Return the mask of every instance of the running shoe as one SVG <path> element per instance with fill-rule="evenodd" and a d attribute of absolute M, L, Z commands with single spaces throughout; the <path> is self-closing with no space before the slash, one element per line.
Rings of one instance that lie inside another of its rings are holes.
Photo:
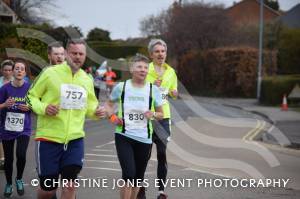
<path fill-rule="evenodd" d="M 12 196 L 13 188 L 11 184 L 6 184 L 4 192 L 4 197 L 6 198 L 10 198 L 11 194 Z"/>
<path fill-rule="evenodd" d="M 20 196 L 24 195 L 24 183 L 22 179 L 16 179 L 15 181 L 18 195 Z"/>
<path fill-rule="evenodd" d="M 168 197 L 166 194 L 162 193 L 160 193 L 157 198 L 158 199 L 167 199 Z"/>

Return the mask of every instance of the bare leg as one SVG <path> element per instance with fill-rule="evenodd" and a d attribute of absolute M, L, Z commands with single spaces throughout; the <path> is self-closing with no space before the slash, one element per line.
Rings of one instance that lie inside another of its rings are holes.
<path fill-rule="evenodd" d="M 61 199 L 75 199 L 76 194 L 76 190 L 75 186 L 71 183 L 69 181 L 68 186 L 66 186 L 62 188 Z"/>
<path fill-rule="evenodd" d="M 139 191 L 139 187 L 132 187 L 131 196 L 131 198 L 129 199 L 136 199 Z"/>
<path fill-rule="evenodd" d="M 131 197 L 132 187 L 124 186 L 125 187 L 121 187 L 120 190 L 120 198 L 123 199 L 131 199 Z"/>
<path fill-rule="evenodd" d="M 45 191 L 40 188 L 39 187 L 37 194 L 37 199 L 53 199 L 51 198 L 55 195 L 56 191 L 57 190 L 49 191 Z"/>
<path fill-rule="evenodd" d="M 2 143 L 1 141 L 0 146 L 0 161 L 3 161 L 4 159 L 4 155 Z"/>

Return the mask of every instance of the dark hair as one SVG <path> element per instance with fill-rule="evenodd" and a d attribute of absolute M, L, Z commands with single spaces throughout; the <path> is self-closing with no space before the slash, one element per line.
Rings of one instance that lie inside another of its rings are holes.
<path fill-rule="evenodd" d="M 14 63 L 13 68 L 14 69 L 16 64 L 18 63 L 22 63 L 25 67 L 26 74 L 28 71 L 28 65 L 26 61 L 22 59 L 16 59 Z"/>
<path fill-rule="evenodd" d="M 48 43 L 47 52 L 49 54 L 52 52 L 53 48 L 58 48 L 63 47 L 63 46 L 62 42 L 58 41 L 54 41 L 56 42 L 53 42 L 49 44 Z"/>
<path fill-rule="evenodd" d="M 68 40 L 67 44 L 66 45 L 66 49 L 68 49 L 72 43 L 74 45 L 75 44 L 81 44 L 86 45 L 86 43 L 83 39 L 77 38 L 76 39 L 72 39 Z"/>
<path fill-rule="evenodd" d="M 14 66 L 14 62 L 12 60 L 6 59 L 8 60 L 4 60 L 1 64 L 1 70 L 2 68 L 3 70 L 4 66 L 8 66 L 6 65 L 11 66 L 13 67 Z"/>

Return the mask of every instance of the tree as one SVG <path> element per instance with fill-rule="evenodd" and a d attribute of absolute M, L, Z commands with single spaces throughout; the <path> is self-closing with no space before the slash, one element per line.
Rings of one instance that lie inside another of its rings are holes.
<path fill-rule="evenodd" d="M 45 31 L 46 35 L 47 34 L 54 38 L 54 39 L 58 41 L 63 42 L 63 44 L 66 44 L 69 39 L 72 38 L 72 39 L 77 38 L 81 38 L 83 35 L 79 27 L 75 26 L 67 26 L 65 27 L 50 28 Z"/>
<path fill-rule="evenodd" d="M 279 9 L 279 5 L 278 0 L 264 0 L 264 4 L 268 6 L 273 9 L 278 11 Z"/>
<path fill-rule="evenodd" d="M 95 28 L 91 30 L 90 30 L 87 36 L 87 41 L 106 41 L 110 42 L 111 40 L 110 36 L 110 32 L 102 29 L 100 28 Z"/>
<path fill-rule="evenodd" d="M 55 0 L 12 0 L 10 6 L 12 10 L 16 13 L 18 20 L 22 21 L 24 23 L 34 24 L 38 24 L 51 21 L 47 19 L 43 13 L 48 13 L 52 11 L 56 7 L 54 3 Z"/>
<path fill-rule="evenodd" d="M 155 36 L 162 35 L 167 28 L 169 16 L 168 13 L 171 10 L 163 10 L 159 15 L 155 16 L 156 15 L 151 15 L 141 20 L 140 25 L 140 29 L 141 33 L 145 36 Z"/>
<path fill-rule="evenodd" d="M 229 20 L 226 16 L 222 6 L 216 5 L 206 4 L 202 2 L 198 3 L 187 3 L 182 6 L 175 2 L 172 7 L 156 16 L 151 16 L 145 19 L 141 23 L 141 31 L 148 36 L 154 36 L 159 35 L 166 40 L 167 40 L 169 48 L 173 55 L 179 59 L 181 55 L 193 50 L 205 50 L 205 49 L 218 47 L 230 43 L 229 39 L 231 36 L 231 25 Z"/>

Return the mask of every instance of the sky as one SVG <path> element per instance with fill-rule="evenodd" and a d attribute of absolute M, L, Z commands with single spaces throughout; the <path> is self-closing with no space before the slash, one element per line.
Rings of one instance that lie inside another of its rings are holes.
<path fill-rule="evenodd" d="M 157 15 L 163 10 L 167 9 L 175 0 L 56 0 L 57 9 L 55 13 L 49 14 L 56 24 L 60 26 L 74 25 L 79 27 L 85 35 L 93 28 L 98 27 L 109 31 L 112 39 L 124 39 L 142 36 L 139 28 L 140 26 L 140 21 L 144 18 L 150 15 Z M 300 0 L 279 0 L 280 8 L 285 11 L 288 10 L 300 2 Z M 219 3 L 223 4 L 227 7 L 233 5 L 233 1 L 238 2 L 241 0 L 201 0 L 206 3 Z M 189 0 L 182 0 L 185 2 Z"/>

